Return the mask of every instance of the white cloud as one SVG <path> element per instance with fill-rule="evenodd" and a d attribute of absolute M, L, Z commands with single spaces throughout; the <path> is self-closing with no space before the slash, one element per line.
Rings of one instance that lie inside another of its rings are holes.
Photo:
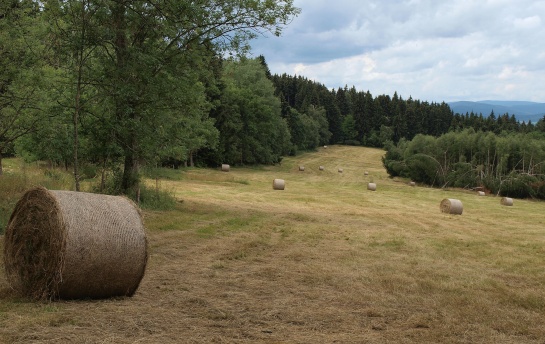
<path fill-rule="evenodd" d="M 324 84 L 330 88 L 353 86 L 362 91 L 368 90 L 374 95 L 397 92 L 405 98 L 409 96 L 423 100 L 436 101 L 499 99 L 535 100 L 545 102 L 545 89 L 537 87 L 545 77 L 545 49 L 542 44 L 545 28 L 540 14 L 545 12 L 545 1 L 520 0 L 516 2 L 508 0 L 483 1 L 465 0 L 438 1 L 434 0 L 400 0 L 378 1 L 343 0 L 295 0 L 295 5 L 302 8 L 302 15 L 286 28 L 284 37 L 257 40 L 254 53 L 264 55 L 272 72 L 301 75 Z"/>

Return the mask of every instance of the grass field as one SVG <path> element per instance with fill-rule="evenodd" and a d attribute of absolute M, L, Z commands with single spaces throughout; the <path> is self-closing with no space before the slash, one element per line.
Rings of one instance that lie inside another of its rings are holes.
<path fill-rule="evenodd" d="M 281 166 L 250 168 L 232 168 L 228 173 L 215 169 L 190 169 L 169 174 L 170 178 L 158 181 L 160 187 L 171 192 L 179 201 L 173 211 L 143 211 L 148 234 L 150 256 L 146 273 L 134 297 L 103 300 L 33 302 L 19 297 L 9 289 L 2 267 L 0 274 L 0 342 L 11 343 L 540 343 L 545 344 L 545 202 L 517 199 L 512 207 L 500 206 L 500 198 L 462 190 L 443 190 L 420 186 L 409 187 L 406 180 L 391 180 L 379 161 L 384 151 L 359 147 L 332 146 L 296 157 L 285 158 Z M 462 216 L 443 214 L 438 209 L 443 198 L 455 198 L 464 202 Z M 282 192 L 271 189 L 274 178 L 284 179 L 287 187 Z M 366 190 L 368 181 L 378 184 L 375 192 Z M 304 173 L 297 170 L 300 165 L 306 166 Z"/>

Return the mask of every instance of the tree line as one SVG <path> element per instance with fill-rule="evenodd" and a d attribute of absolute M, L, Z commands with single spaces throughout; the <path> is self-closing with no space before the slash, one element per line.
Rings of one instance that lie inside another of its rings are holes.
<path fill-rule="evenodd" d="M 332 89 L 302 76 L 271 75 L 264 57 L 250 58 L 250 40 L 264 31 L 279 35 L 283 27 L 300 12 L 291 1 L 278 2 L 249 0 L 236 1 L 182 0 L 135 1 L 109 0 L 8 0 L 0 3 L 0 175 L 2 171 L 1 156 L 18 155 L 29 161 L 44 160 L 73 170 L 76 189 L 83 178 L 100 175 L 99 192 L 137 194 L 142 166 L 216 166 L 223 163 L 235 165 L 280 163 L 283 157 L 332 143 L 402 149 L 403 145 L 420 135 L 435 137 L 469 128 L 484 132 L 532 133 L 540 130 L 544 123 L 519 123 L 514 116 L 501 115 L 454 114 L 447 104 L 401 98 L 398 94 L 377 96 L 348 87 Z"/>

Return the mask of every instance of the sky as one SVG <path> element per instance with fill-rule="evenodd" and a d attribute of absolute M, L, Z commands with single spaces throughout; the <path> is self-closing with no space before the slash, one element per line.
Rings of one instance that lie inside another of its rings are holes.
<path fill-rule="evenodd" d="M 295 0 L 295 6 L 301 9 L 301 14 L 285 27 L 280 37 L 268 34 L 250 42 L 253 56 L 263 55 L 272 73 L 302 76 L 333 89 L 355 86 L 358 91 L 368 91 L 375 97 L 382 94 L 393 95 L 395 91 L 404 99 L 411 97 L 422 101 L 437 102 L 492 100 L 519 100 L 545 102 L 545 0 Z"/>

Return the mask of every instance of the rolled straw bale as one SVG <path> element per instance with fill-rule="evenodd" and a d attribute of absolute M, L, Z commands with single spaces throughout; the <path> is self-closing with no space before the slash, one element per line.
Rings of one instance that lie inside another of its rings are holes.
<path fill-rule="evenodd" d="M 416 185 L 414 181 L 412 181 L 408 184 L 413 187 Z"/>
<path fill-rule="evenodd" d="M 364 173 L 364 175 L 368 176 L 366 175 L 370 174 L 366 171 Z"/>
<path fill-rule="evenodd" d="M 502 197 L 500 201 L 500 204 L 506 206 L 513 206 L 513 199 L 508 197 Z"/>
<path fill-rule="evenodd" d="M 303 166 L 299 166 L 299 171 L 304 171 L 305 169 L 305 167 Z"/>
<path fill-rule="evenodd" d="M 319 170 L 322 171 L 324 170 L 324 166 L 319 166 Z"/>
<path fill-rule="evenodd" d="M 27 191 L 16 205 L 7 225 L 4 242 L 4 260 L 7 279 L 13 288 L 20 291 L 25 295 L 37 299 L 56 299 L 101 298 L 117 296 L 132 296 L 138 287 L 145 271 L 148 256 L 145 230 L 140 213 L 133 202 L 124 197 L 68 191 L 54 191 L 39 187 Z"/>
<path fill-rule="evenodd" d="M 367 189 L 371 191 L 376 191 L 376 183 L 368 183 Z"/>
<path fill-rule="evenodd" d="M 284 190 L 285 188 L 285 181 L 282 179 L 274 179 L 273 182 L 273 189 L 276 190 Z"/>
<path fill-rule="evenodd" d="M 478 191 L 478 195 L 481 196 L 485 196 L 485 192 L 483 191 Z"/>
<path fill-rule="evenodd" d="M 324 145 L 324 148 L 327 149 L 328 148 L 327 145 Z"/>
<path fill-rule="evenodd" d="M 221 166 L 221 170 L 224 172 L 229 172 L 230 170 L 230 165 L 226 164 L 222 164 Z"/>
<path fill-rule="evenodd" d="M 461 215 L 463 211 L 463 205 L 461 201 L 456 199 L 443 199 L 440 204 L 440 208 L 441 212 L 450 214 Z"/>
<path fill-rule="evenodd" d="M 339 173 L 343 173 L 343 169 L 341 168 L 339 168 L 338 171 Z"/>

